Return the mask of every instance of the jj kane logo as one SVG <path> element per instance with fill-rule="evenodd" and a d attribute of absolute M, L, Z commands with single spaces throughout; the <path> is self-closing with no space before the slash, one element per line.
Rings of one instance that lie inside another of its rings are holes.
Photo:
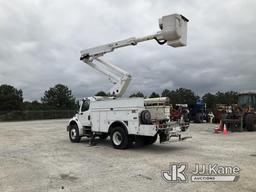
<path fill-rule="evenodd" d="M 163 170 L 161 174 L 163 179 L 168 182 L 188 182 L 188 179 L 186 174 L 187 168 L 188 167 L 187 163 L 170 163 L 169 170 Z"/>
<path fill-rule="evenodd" d="M 161 173 L 162 178 L 167 182 L 173 182 L 184 183 L 188 182 L 188 174 L 191 175 L 191 181 L 194 182 L 233 182 L 238 180 L 239 178 L 240 168 L 237 166 L 223 166 L 216 164 L 195 164 L 194 168 L 192 172 L 188 173 L 188 163 L 170 163 L 169 170 L 163 170 Z"/>

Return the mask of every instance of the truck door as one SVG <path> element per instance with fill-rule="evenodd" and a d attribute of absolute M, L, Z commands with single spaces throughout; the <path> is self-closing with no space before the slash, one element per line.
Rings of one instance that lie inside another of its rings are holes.
<path fill-rule="evenodd" d="M 79 121 L 81 122 L 82 126 L 91 126 L 91 118 L 89 110 L 90 106 L 90 101 L 88 100 L 83 100 L 81 104 L 80 102 L 80 108 L 78 116 Z"/>

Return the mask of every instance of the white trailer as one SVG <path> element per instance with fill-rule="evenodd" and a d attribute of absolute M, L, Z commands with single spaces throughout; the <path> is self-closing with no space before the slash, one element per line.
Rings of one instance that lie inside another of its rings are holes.
<path fill-rule="evenodd" d="M 167 97 L 160 97 L 158 98 L 150 98 L 144 99 L 144 103 L 145 107 L 151 114 L 151 118 L 152 122 L 159 123 L 162 121 L 168 120 L 169 122 L 170 118 L 170 113 L 172 106 L 173 105 L 169 104 L 169 98 Z"/>
<path fill-rule="evenodd" d="M 132 45 L 134 46 L 141 42 L 154 39 L 160 44 L 162 45 L 166 43 L 170 46 L 175 47 L 186 46 L 187 26 L 188 21 L 184 16 L 177 14 L 163 16 L 159 21 L 159 27 L 162 30 L 154 34 L 138 38 L 134 37 L 104 45 L 81 51 L 81 55 L 80 60 L 97 70 L 108 76 L 109 80 L 115 85 L 109 91 L 109 97 L 92 97 L 84 98 L 80 103 L 80 107 L 79 111 L 69 122 L 67 129 L 71 142 L 79 142 L 82 136 L 90 137 L 92 142 L 96 135 L 103 139 L 104 139 L 110 135 L 111 140 L 114 148 L 120 149 L 124 149 L 130 146 L 134 142 L 141 142 L 145 144 L 150 144 L 155 143 L 159 134 L 160 142 L 168 141 L 172 137 L 179 137 L 181 140 L 181 130 L 178 124 L 170 122 L 168 118 L 162 118 L 163 116 L 161 113 L 153 114 L 154 118 L 152 120 L 150 110 L 152 112 L 161 111 L 160 106 L 158 111 L 155 106 L 151 110 L 147 103 L 151 101 L 143 98 L 118 98 L 123 95 L 131 80 L 131 75 L 118 67 L 99 58 L 105 54 L 114 51 L 115 49 Z M 165 110 L 164 115 L 167 114 Z M 163 98 L 159 98 L 161 101 Z"/>

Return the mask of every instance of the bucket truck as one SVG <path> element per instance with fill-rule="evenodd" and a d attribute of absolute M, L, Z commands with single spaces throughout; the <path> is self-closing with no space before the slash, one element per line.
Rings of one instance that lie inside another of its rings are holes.
<path fill-rule="evenodd" d="M 80 107 L 79 111 L 69 122 L 67 128 L 71 142 L 79 142 L 82 137 L 90 137 L 91 144 L 96 136 L 104 139 L 110 136 L 113 147 L 117 149 L 124 149 L 129 147 L 135 142 L 139 142 L 145 144 L 153 144 L 159 135 L 160 143 L 168 141 L 172 137 L 177 137 L 182 141 L 180 128 L 177 124 L 171 123 L 165 114 L 153 115 L 158 118 L 151 118 L 150 107 L 145 103 L 149 102 L 143 98 L 120 98 L 125 92 L 131 80 L 131 75 L 122 69 L 108 62 L 104 61 L 101 57 L 108 53 L 112 52 L 116 49 L 128 46 L 136 46 L 137 44 L 145 41 L 154 40 L 161 45 L 166 44 L 173 47 L 177 47 L 186 46 L 187 36 L 187 25 L 188 19 L 178 13 L 161 17 L 159 20 L 160 31 L 154 34 L 137 38 L 133 37 L 123 40 L 99 46 L 81 51 L 81 55 L 80 60 L 89 65 L 89 66 L 106 75 L 113 84 L 113 85 L 108 94 L 108 97 L 101 97 L 97 96 L 85 98 L 80 102 Z M 167 98 L 159 98 L 162 100 L 166 100 Z M 156 98 L 156 103 L 160 99 L 158 98 Z M 154 98 L 149 101 L 153 102 Z"/>

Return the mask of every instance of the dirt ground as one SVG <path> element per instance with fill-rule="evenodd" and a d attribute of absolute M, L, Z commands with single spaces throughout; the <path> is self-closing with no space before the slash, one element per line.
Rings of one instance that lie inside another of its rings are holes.
<path fill-rule="evenodd" d="M 138 192 L 161 191 L 233 191 L 256 191 L 255 180 L 256 182 L 256 132 L 232 133 L 228 135 L 218 134 L 213 134 L 212 129 L 217 126 L 213 124 L 191 124 L 189 130 L 185 135 L 194 137 L 181 142 L 174 142 L 162 144 L 158 142 L 154 145 L 124 150 L 117 150 L 112 148 L 110 140 L 102 141 L 98 140 L 97 146 L 88 146 L 88 139 L 84 139 L 79 143 L 75 144 L 70 142 L 66 130 L 66 126 L 67 120 L 46 120 L 44 121 L 10 122 L 6 123 L 0 123 L 0 192 L 7 192 L 12 191 L 25 192 L 30 191 L 34 192 L 41 191 L 112 191 L 134 191 Z M 206 182 L 170 183 L 165 182 L 161 177 L 161 170 L 168 170 L 170 162 L 187 162 L 191 172 L 194 167 L 195 163 L 205 164 L 214 163 L 221 165 L 239 166 L 241 168 L 239 181 L 235 182 Z"/>

